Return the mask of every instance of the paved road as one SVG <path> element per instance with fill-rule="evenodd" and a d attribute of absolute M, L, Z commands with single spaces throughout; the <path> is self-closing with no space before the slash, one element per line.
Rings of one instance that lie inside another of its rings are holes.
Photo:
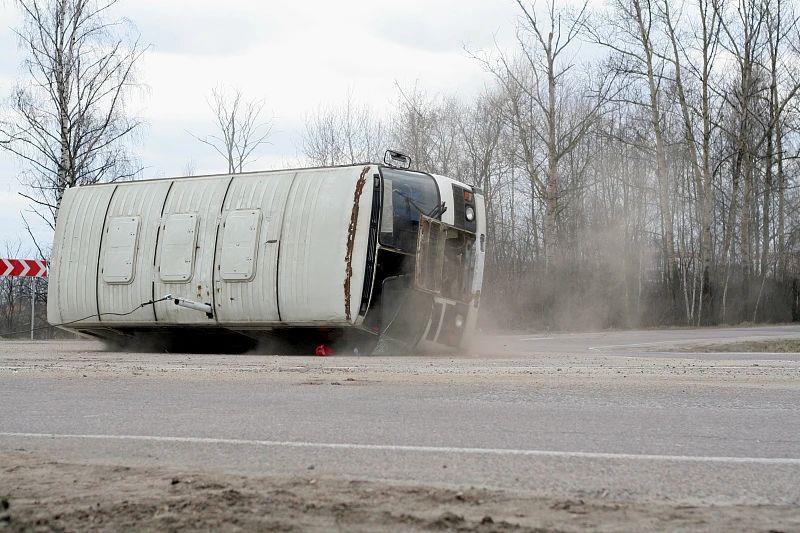
<path fill-rule="evenodd" d="M 710 353 L 705 350 L 701 353 L 691 353 L 690 347 L 728 343 L 777 339 L 800 339 L 800 327 L 792 325 L 732 328 L 658 329 L 654 330 L 610 331 L 583 333 L 494 336 L 478 340 L 478 348 L 485 353 L 495 352 L 518 355 L 572 353 L 616 354 L 652 357 L 668 356 L 687 358 L 716 359 L 773 359 L 800 360 L 799 354 L 762 354 Z M 674 354 L 674 348 L 680 349 L 686 353 Z"/>
<path fill-rule="evenodd" d="M 56 343 L 0 342 L 0 448 L 33 450 L 61 460 L 98 464 L 163 466 L 248 474 L 307 474 L 311 467 L 318 476 L 446 485 L 506 488 L 559 497 L 579 496 L 676 502 L 800 504 L 800 354 L 667 353 L 670 347 L 755 339 L 800 338 L 800 326 L 492 337 L 483 339 L 476 353 L 458 357 L 325 358 L 117 353 L 88 342 Z"/>

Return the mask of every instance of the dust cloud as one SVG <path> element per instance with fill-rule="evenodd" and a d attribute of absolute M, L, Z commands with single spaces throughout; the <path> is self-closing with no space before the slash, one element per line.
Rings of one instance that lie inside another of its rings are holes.
<path fill-rule="evenodd" d="M 672 309 L 661 302 L 672 299 L 666 291 L 660 271 L 660 253 L 655 241 L 632 244 L 621 224 L 584 233 L 567 248 L 576 252 L 555 254 L 548 263 L 542 262 L 517 268 L 513 265 L 509 269 L 489 258 L 484 286 L 479 327 L 484 334 L 525 331 L 593 331 L 614 328 L 648 327 L 658 325 L 668 319 Z"/>

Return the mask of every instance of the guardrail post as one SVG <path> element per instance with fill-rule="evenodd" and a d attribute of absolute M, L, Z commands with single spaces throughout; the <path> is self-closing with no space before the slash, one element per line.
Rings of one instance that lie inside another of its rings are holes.
<path fill-rule="evenodd" d="M 30 329 L 30 340 L 33 341 L 34 340 L 35 320 L 35 304 L 36 294 L 37 278 L 33 277 L 31 280 L 31 310 Z"/>

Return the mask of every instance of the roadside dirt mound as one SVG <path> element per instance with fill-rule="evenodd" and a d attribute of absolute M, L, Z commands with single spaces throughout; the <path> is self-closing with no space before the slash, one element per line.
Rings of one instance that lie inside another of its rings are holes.
<path fill-rule="evenodd" d="M 115 466 L 64 464 L 21 450 L 0 453 L 0 531 L 72 531 L 76 530 L 135 531 L 221 530 L 226 531 L 330 531 L 333 527 L 347 531 L 392 532 L 396 531 L 531 532 L 598 530 L 769 530 L 796 530 L 800 525 L 799 510 L 786 506 L 675 506 L 642 502 L 607 501 L 601 498 L 560 500 L 504 491 L 400 485 L 340 479 L 317 479 L 310 469 L 307 477 L 246 477 Z"/>

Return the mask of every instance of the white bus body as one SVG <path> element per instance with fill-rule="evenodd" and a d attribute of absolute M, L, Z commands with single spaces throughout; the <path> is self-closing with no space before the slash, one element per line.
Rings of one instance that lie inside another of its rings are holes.
<path fill-rule="evenodd" d="M 301 351 L 313 350 L 316 342 L 374 345 L 380 335 L 394 339 L 410 350 L 447 350 L 464 346 L 474 328 L 480 295 L 485 245 L 485 213 L 481 192 L 449 178 L 373 164 L 153 180 L 94 185 L 67 189 L 60 207 L 54 241 L 48 298 L 48 321 L 53 325 L 120 344 L 147 342 L 172 350 L 210 349 L 236 352 L 278 338 L 288 339 Z M 424 286 L 417 269 L 446 271 Z M 426 228 L 425 238 L 438 231 L 449 246 L 447 251 L 435 235 L 433 244 L 421 241 L 419 228 Z M 473 209 L 472 221 L 466 221 L 467 209 Z M 417 323 L 423 313 L 425 324 Z"/>

